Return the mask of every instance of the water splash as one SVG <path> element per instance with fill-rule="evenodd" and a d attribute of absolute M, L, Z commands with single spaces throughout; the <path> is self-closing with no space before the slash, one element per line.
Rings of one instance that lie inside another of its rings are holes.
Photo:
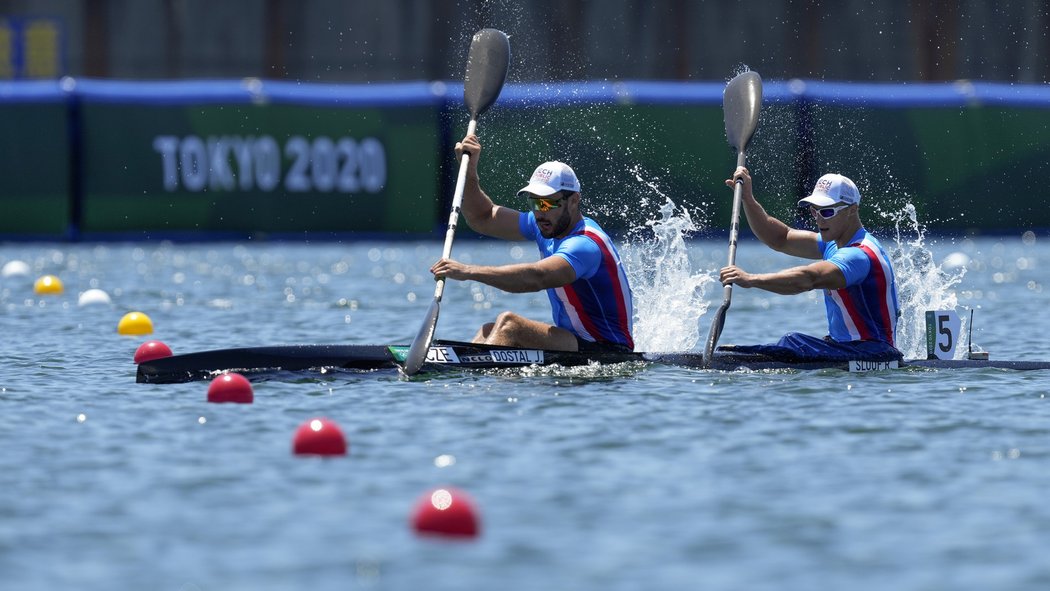
<path fill-rule="evenodd" d="M 658 218 L 645 223 L 652 236 L 644 239 L 640 231 L 635 231 L 635 238 L 624 246 L 624 256 L 634 296 L 635 312 L 634 336 L 637 350 L 650 351 L 681 351 L 694 349 L 700 337 L 697 328 L 700 317 L 706 313 L 709 303 L 704 297 L 707 286 L 715 282 L 707 273 L 694 273 L 685 239 L 697 229 L 689 213 L 653 186 L 654 191 L 665 199 Z"/>
<path fill-rule="evenodd" d="M 632 376 L 647 366 L 642 362 L 627 362 L 610 364 L 593 362 L 586 365 L 567 367 L 558 365 L 540 366 L 531 366 L 516 368 L 485 370 L 486 375 L 499 375 L 509 378 L 528 377 L 526 378 L 545 377 L 559 378 L 557 384 L 567 387 L 603 381 L 614 382 L 619 379 Z"/>
<path fill-rule="evenodd" d="M 744 64 L 739 64 L 733 69 L 731 75 L 724 81 L 727 83 L 737 76 L 751 71 L 751 69 L 748 65 Z"/>
<path fill-rule="evenodd" d="M 954 286 L 960 283 L 966 272 L 966 266 L 956 267 L 949 271 L 934 262 L 933 254 L 925 242 L 925 227 L 918 220 L 914 204 L 908 203 L 901 210 L 879 213 L 894 223 L 894 244 L 889 245 L 889 252 L 896 276 L 899 302 L 902 315 L 898 322 L 897 345 L 907 358 L 924 358 L 926 354 L 926 336 L 925 312 L 929 310 L 942 310 L 957 309 L 958 301 Z M 967 321 L 963 320 L 963 333 Z M 960 349 L 957 354 L 962 354 L 964 350 Z"/>

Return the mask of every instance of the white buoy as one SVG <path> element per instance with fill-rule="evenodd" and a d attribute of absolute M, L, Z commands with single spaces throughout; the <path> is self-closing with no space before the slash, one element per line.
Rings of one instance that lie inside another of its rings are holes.
<path fill-rule="evenodd" d="M 94 288 L 85 291 L 80 294 L 78 300 L 78 306 L 82 306 L 98 304 L 103 304 L 108 305 L 112 303 L 110 296 L 103 290 Z"/>
<path fill-rule="evenodd" d="M 30 268 L 28 264 L 19 260 L 11 260 L 5 264 L 0 272 L 0 276 L 4 278 L 25 277 L 29 276 Z"/>

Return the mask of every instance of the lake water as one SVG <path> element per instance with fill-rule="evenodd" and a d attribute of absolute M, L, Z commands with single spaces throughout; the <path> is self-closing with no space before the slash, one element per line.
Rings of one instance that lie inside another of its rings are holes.
<path fill-rule="evenodd" d="M 442 247 L 429 243 L 0 244 L 0 261 L 25 260 L 32 273 L 0 283 L 0 579 L 5 589 L 144 589 L 192 591 L 243 589 L 659 589 L 1044 590 L 1050 587 L 1050 405 L 1049 372 L 948 371 L 720 373 L 675 367 L 641 366 L 455 374 L 406 381 L 393 372 L 256 382 L 254 405 L 208 405 L 206 382 L 148 386 L 135 383 L 134 350 L 148 337 L 164 341 L 177 353 L 228 347 L 296 343 L 409 343 L 434 293 L 427 269 Z M 906 238 L 894 247 L 907 297 L 902 342 L 909 356 L 924 356 L 923 310 L 955 305 L 966 321 L 975 308 L 973 342 L 1000 359 L 1047 359 L 1044 287 L 1050 239 L 1018 236 L 924 241 Z M 726 255 L 725 240 L 678 241 L 672 232 L 668 241 L 623 247 L 636 289 L 640 349 L 700 349 L 723 291 L 711 281 Z M 721 343 L 769 342 L 790 329 L 824 335 L 823 304 L 817 294 L 786 297 L 736 288 Z M 452 282 L 445 293 L 437 337 L 462 340 L 504 308 L 548 320 L 546 296 L 505 294 L 475 284 Z M 482 535 L 470 543 L 416 538 L 408 524 L 411 507 L 426 490 L 445 483 L 469 491 L 481 511 Z M 351 443 L 348 457 L 325 460 L 292 456 L 291 435 L 303 421 L 324 415 L 339 423 Z M 483 263 L 533 259 L 533 247 L 461 239 L 455 256 Z M 737 259 L 746 269 L 769 270 L 795 263 L 744 239 Z M 118 336 L 117 320 L 132 309 L 149 314 L 157 328 L 151 337 Z M 31 281 L 46 272 L 62 278 L 64 295 L 34 296 Z M 77 306 L 77 294 L 93 286 L 109 292 L 113 305 Z"/>

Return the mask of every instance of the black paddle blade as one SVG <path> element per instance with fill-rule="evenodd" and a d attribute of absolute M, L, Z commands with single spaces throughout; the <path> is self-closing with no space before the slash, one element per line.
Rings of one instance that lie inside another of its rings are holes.
<path fill-rule="evenodd" d="M 723 104 L 726 131 L 728 143 L 739 151 L 744 151 L 752 136 L 757 128 L 763 95 L 761 78 L 757 72 L 748 71 L 734 77 L 724 89 Z"/>
<path fill-rule="evenodd" d="M 727 312 L 731 304 L 731 300 L 727 297 L 718 309 L 712 322 L 705 348 L 703 358 L 705 365 L 710 365 L 716 347 L 723 329 Z"/>
<path fill-rule="evenodd" d="M 410 376 L 415 375 L 421 368 L 426 359 L 427 354 L 433 340 L 440 311 L 439 301 L 435 299 L 431 303 L 424 322 L 411 345 L 404 364 L 403 371 Z"/>
<path fill-rule="evenodd" d="M 474 120 L 487 110 L 498 98 L 507 76 L 510 57 L 510 48 L 508 36 L 499 30 L 488 28 L 475 33 L 469 51 L 464 81 L 464 101 Z"/>

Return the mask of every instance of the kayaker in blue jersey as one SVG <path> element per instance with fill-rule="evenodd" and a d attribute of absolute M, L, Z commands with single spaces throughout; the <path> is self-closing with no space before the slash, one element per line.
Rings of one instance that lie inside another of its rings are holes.
<path fill-rule="evenodd" d="M 720 282 L 746 288 L 753 287 L 780 294 L 796 294 L 816 289 L 823 289 L 830 334 L 822 338 L 791 332 L 774 344 L 733 348 L 740 351 L 818 360 L 889 360 L 902 358 L 901 352 L 895 346 L 896 325 L 900 314 L 894 272 L 889 257 L 874 236 L 865 230 L 859 216 L 860 193 L 853 181 L 839 174 L 826 174 L 817 181 L 812 194 L 799 200 L 799 206 L 806 207 L 813 218 L 818 232 L 794 229 L 768 214 L 753 195 L 752 180 L 747 169 L 741 166 L 726 183 L 731 188 L 738 180 L 742 182 L 742 202 L 748 223 L 755 235 L 770 248 L 794 256 L 820 260 L 814 263 L 767 274 L 751 274 L 738 266 L 727 266 L 720 270 Z"/>
<path fill-rule="evenodd" d="M 481 145 L 476 135 L 469 135 L 456 145 L 457 159 L 465 152 L 470 155 L 461 210 L 471 228 L 482 234 L 508 240 L 534 240 L 542 257 L 536 262 L 489 266 L 465 264 L 451 259 L 441 259 L 430 268 L 435 277 L 478 281 L 509 292 L 519 293 L 546 290 L 552 307 L 554 325 L 530 319 L 508 311 L 499 314 L 494 322 L 483 325 L 472 341 L 478 343 L 571 351 L 633 351 L 633 310 L 632 295 L 625 271 L 613 242 L 595 221 L 581 214 L 581 186 L 572 168 L 563 163 L 554 161 L 541 164 L 517 195 L 527 199 L 528 211 L 523 212 L 495 204 L 480 186 L 478 167 Z"/>

